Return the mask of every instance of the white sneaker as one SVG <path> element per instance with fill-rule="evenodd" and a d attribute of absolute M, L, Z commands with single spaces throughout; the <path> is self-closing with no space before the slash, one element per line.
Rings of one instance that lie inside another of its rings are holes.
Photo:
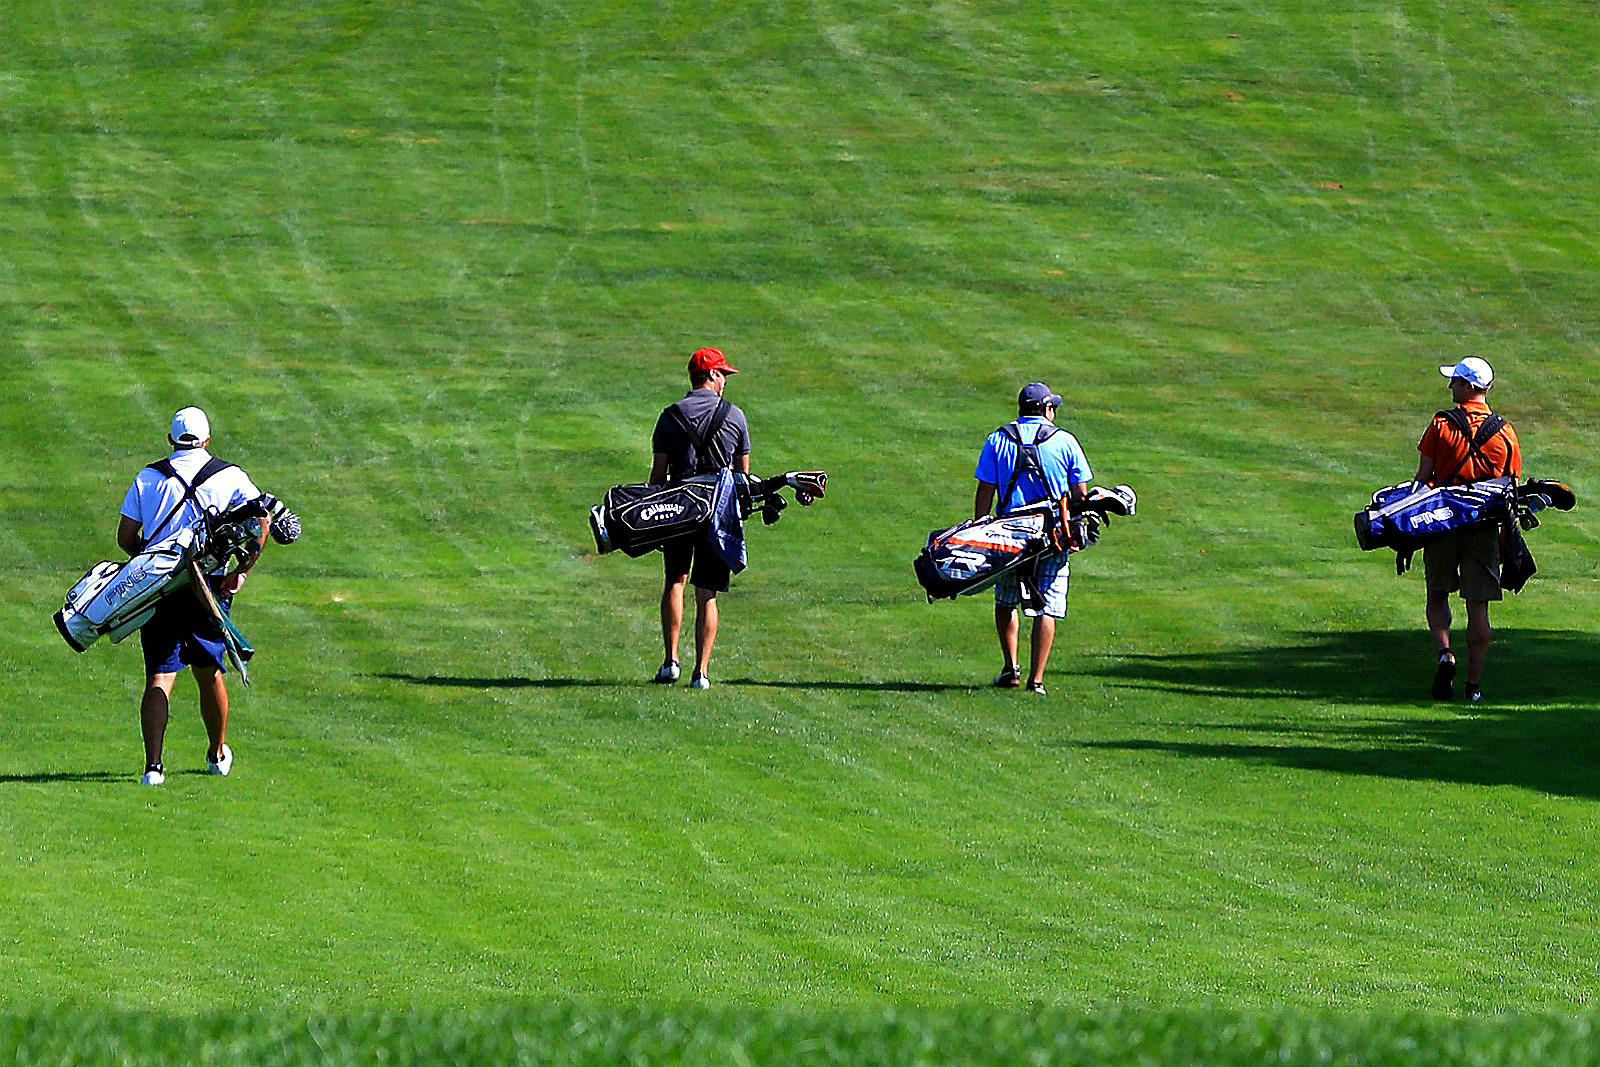
<path fill-rule="evenodd" d="M 704 690 L 710 688 L 710 683 L 708 677 L 704 674 L 696 673 L 692 675 L 689 687 L 693 689 Z"/>
<path fill-rule="evenodd" d="M 139 780 L 142 785 L 155 786 L 162 785 L 165 780 L 164 770 L 162 764 L 149 764 Z"/>
<path fill-rule="evenodd" d="M 680 676 L 680 668 L 677 660 L 671 660 L 663 662 L 654 678 L 654 682 L 660 684 L 671 684 L 677 682 Z"/>
<path fill-rule="evenodd" d="M 220 748 L 220 758 L 214 762 L 208 758 L 207 765 L 207 773 L 214 775 L 225 776 L 229 774 L 233 760 L 231 750 L 225 742 Z"/>

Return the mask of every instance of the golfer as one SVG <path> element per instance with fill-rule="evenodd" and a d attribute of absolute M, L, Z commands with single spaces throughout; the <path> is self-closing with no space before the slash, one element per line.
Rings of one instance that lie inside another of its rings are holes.
<path fill-rule="evenodd" d="M 1502 599 L 1499 527 L 1459 530 L 1423 547 L 1427 623 L 1435 641 L 1438 656 L 1432 696 L 1440 700 L 1453 700 L 1457 660 L 1451 649 L 1451 621 L 1450 594 L 1458 590 L 1466 606 L 1467 673 L 1464 698 L 1475 703 L 1483 698 L 1480 686 L 1490 640 L 1489 603 Z M 1492 413 L 1485 396 L 1493 381 L 1493 370 L 1484 359 L 1469 357 L 1439 370 L 1448 379 L 1455 409 L 1436 413 L 1417 446 L 1421 455 L 1416 480 L 1436 487 L 1463 484 L 1492 477 L 1521 475 L 1521 448 L 1513 427 L 1496 416 L 1487 428 Z"/>
<path fill-rule="evenodd" d="M 207 768 L 210 774 L 227 775 L 232 767 L 232 753 L 225 741 L 228 712 L 224 643 L 196 597 L 182 594 L 164 598 L 140 632 L 147 680 L 139 706 L 146 763 L 141 782 L 150 786 L 164 783 L 163 748 L 172 689 L 178 673 L 186 666 L 192 669 L 198 686 L 201 715 L 208 735 Z M 169 431 L 170 455 L 138 472 L 123 502 L 116 543 L 129 555 L 196 522 L 204 513 L 215 513 L 256 500 L 262 494 L 241 468 L 212 457 L 207 450 L 211 435 L 207 415 L 197 407 L 185 407 L 174 414 Z M 261 516 L 262 534 L 249 563 L 233 571 L 215 573 L 207 578 L 224 611 L 240 588 L 270 529 L 271 516 Z"/>
<path fill-rule="evenodd" d="M 649 483 L 663 485 L 729 468 L 748 475 L 750 440 L 744 412 L 722 397 L 728 377 L 737 373 L 717 347 L 703 347 L 694 352 L 687 366 L 691 388 L 684 398 L 667 407 L 659 417 L 652 438 L 654 456 Z M 708 540 L 664 545 L 664 586 L 659 607 L 665 657 L 653 681 L 670 685 L 679 679 L 678 647 L 683 617 L 683 598 L 687 582 L 695 586 L 697 612 L 695 624 L 696 659 L 689 686 L 698 689 L 709 689 L 708 667 L 718 628 L 717 594 L 730 589 L 731 571 Z"/>
<path fill-rule="evenodd" d="M 989 516 L 992 507 L 1002 513 L 1045 500 L 1084 499 L 1092 475 L 1086 456 L 1074 435 L 1053 425 L 1062 398 L 1039 381 L 1026 385 L 1018 394 L 1018 419 L 988 435 L 975 470 L 977 485 L 974 501 L 974 519 Z M 1031 568 L 1030 583 L 1039 605 L 1023 609 L 1033 620 L 1027 690 L 1044 696 L 1043 677 L 1053 641 L 1057 620 L 1066 614 L 1069 572 L 1067 552 L 1041 555 Z M 1012 570 L 995 582 L 995 621 L 1004 664 L 993 685 L 1002 688 L 1017 688 L 1023 684 L 1018 664 L 1019 619 L 1017 610 L 1023 601 L 1019 573 Z"/>

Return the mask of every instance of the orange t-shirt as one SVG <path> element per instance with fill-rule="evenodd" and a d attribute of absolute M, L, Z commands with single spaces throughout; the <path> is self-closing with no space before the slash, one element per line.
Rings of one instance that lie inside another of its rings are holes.
<path fill-rule="evenodd" d="M 1447 484 L 1462 484 L 1507 474 L 1521 476 L 1521 460 L 1520 447 L 1514 430 L 1508 422 L 1480 448 L 1489 461 L 1488 467 L 1475 456 L 1469 458 L 1468 442 L 1454 425 L 1441 415 L 1436 415 L 1423 435 L 1418 446 L 1419 453 L 1433 457 L 1435 464 L 1433 484 L 1437 485 L 1460 465 L 1459 471 Z M 1467 415 L 1474 434 L 1492 411 L 1482 397 L 1476 397 L 1459 406 Z"/>

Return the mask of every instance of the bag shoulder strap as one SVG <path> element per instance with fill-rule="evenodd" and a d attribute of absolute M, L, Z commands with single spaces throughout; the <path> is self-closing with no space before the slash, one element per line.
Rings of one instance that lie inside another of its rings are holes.
<path fill-rule="evenodd" d="M 688 437 L 695 450 L 695 461 L 693 473 L 707 473 L 730 466 L 731 457 L 722 456 L 718 436 L 732 409 L 732 403 L 721 398 L 703 428 L 694 425 L 678 404 L 670 405 L 666 410 Z"/>
<path fill-rule="evenodd" d="M 1018 455 L 1009 480 L 996 502 L 997 512 L 1003 510 L 1023 472 L 1028 471 L 1039 475 L 1044 480 L 1043 468 L 1037 448 L 1061 429 L 1047 422 L 1037 429 L 1033 440 L 1028 443 L 1023 443 L 1018 422 L 1014 421 L 998 429 L 1018 447 Z"/>
<path fill-rule="evenodd" d="M 215 475 L 236 465 L 212 456 L 195 475 L 193 482 L 186 482 L 177 472 L 168 458 L 163 458 L 147 465 L 147 469 L 153 470 L 170 480 L 176 480 L 185 490 L 179 500 L 147 534 L 146 543 L 153 540 L 153 535 L 161 531 L 183 507 L 187 503 L 193 500 L 201 485 Z"/>
<path fill-rule="evenodd" d="M 1454 408 L 1438 413 L 1461 435 L 1467 446 L 1467 452 L 1449 475 L 1442 479 L 1442 483 L 1452 482 L 1469 460 L 1476 456 L 1493 475 L 1494 465 L 1483 451 L 1483 446 L 1506 425 L 1506 420 L 1497 413 L 1491 412 L 1480 424 L 1476 432 L 1472 431 L 1470 420 L 1464 409 Z M 1509 474 L 1510 457 L 1508 453 L 1505 474 Z"/>

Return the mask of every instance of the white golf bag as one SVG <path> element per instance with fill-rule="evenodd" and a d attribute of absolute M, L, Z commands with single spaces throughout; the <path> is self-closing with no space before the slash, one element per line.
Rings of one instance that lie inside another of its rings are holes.
<path fill-rule="evenodd" d="M 83 653 L 103 635 L 117 643 L 149 621 L 162 598 L 189 585 L 189 562 L 197 557 L 204 535 L 205 525 L 198 523 L 161 540 L 121 564 L 110 561 L 97 562 L 67 594 L 65 605 L 55 613 L 54 620 L 65 641 L 75 650 Z"/>
<path fill-rule="evenodd" d="M 202 573 L 211 573 L 229 563 L 241 564 L 252 556 L 261 533 L 260 515 L 272 515 L 271 536 L 279 544 L 291 544 L 300 537 L 301 521 L 275 497 L 266 494 L 223 515 L 202 516 L 188 526 L 147 547 L 124 563 L 104 561 L 95 564 L 67 593 L 65 605 L 52 617 L 62 636 L 75 651 L 84 652 L 103 635 L 117 643 L 149 621 L 162 599 L 190 588 L 190 561 L 198 562 Z"/>

